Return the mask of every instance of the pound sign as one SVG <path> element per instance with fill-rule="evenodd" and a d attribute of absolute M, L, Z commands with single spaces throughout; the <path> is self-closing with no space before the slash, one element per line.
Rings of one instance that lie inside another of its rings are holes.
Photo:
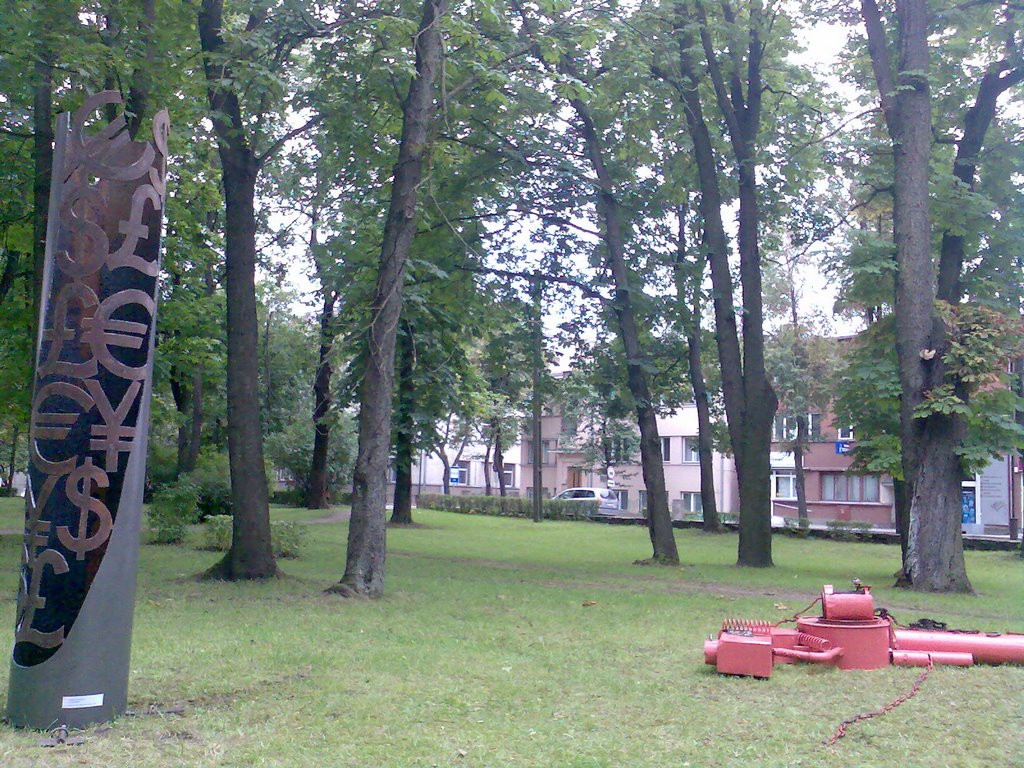
<path fill-rule="evenodd" d="M 54 574 L 61 575 L 68 573 L 69 567 L 64 557 L 56 550 L 48 549 L 31 558 L 29 582 L 27 586 L 23 583 L 19 592 L 18 607 L 18 619 L 16 627 L 16 642 L 30 642 L 42 648 L 54 648 L 60 646 L 66 637 L 63 625 L 53 631 L 45 632 L 33 629 L 32 625 L 36 611 L 45 608 L 47 598 L 41 597 L 40 592 L 44 567 L 49 565 Z"/>
<path fill-rule="evenodd" d="M 92 497 L 89 482 L 94 480 L 100 488 L 109 487 L 109 480 L 106 473 L 94 465 L 90 456 L 69 475 L 66 484 L 67 497 L 79 508 L 79 514 L 77 538 L 67 526 L 58 526 L 57 531 L 58 538 L 63 545 L 76 554 L 76 560 L 83 560 L 86 552 L 96 549 L 108 539 L 112 528 L 112 519 L 108 508 L 99 500 Z M 94 514 L 100 523 L 97 530 L 89 537 L 89 528 L 90 514 Z"/>

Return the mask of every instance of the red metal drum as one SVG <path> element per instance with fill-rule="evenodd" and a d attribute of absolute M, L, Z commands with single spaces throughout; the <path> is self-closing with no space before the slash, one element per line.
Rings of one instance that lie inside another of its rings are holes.
<path fill-rule="evenodd" d="M 834 664 L 842 670 L 860 669 L 872 670 L 890 666 L 890 626 L 888 621 L 883 619 L 874 619 L 862 621 L 837 622 L 818 617 L 804 617 L 797 620 L 797 626 L 799 631 L 827 640 L 834 646 L 842 647 L 843 651 Z"/>

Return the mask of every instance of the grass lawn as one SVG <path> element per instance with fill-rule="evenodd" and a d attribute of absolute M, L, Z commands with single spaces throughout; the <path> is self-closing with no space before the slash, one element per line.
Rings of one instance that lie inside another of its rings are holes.
<path fill-rule="evenodd" d="M 39 735 L 0 728 L 0 766 L 199 766 L 432 767 L 765 766 L 979 767 L 1024 766 L 1024 667 L 936 668 L 915 698 L 883 717 L 854 725 L 833 750 L 821 745 L 842 719 L 883 705 L 910 688 L 920 670 L 904 668 L 849 673 L 811 666 L 777 667 L 769 681 L 721 677 L 703 664 L 701 641 L 726 617 L 783 618 L 811 602 L 824 582 L 844 586 L 853 575 L 876 587 L 876 601 L 906 623 L 925 614 L 959 627 L 1024 632 L 1024 562 L 1011 553 L 967 553 L 977 597 L 911 595 L 888 589 L 899 551 L 889 546 L 776 538 L 774 569 L 755 571 L 734 568 L 736 536 L 676 531 L 685 567 L 674 569 L 630 565 L 650 552 L 645 528 L 581 523 L 532 522 L 421 511 L 415 515 L 423 527 L 390 531 L 386 598 L 350 602 L 322 593 L 342 573 L 345 523 L 311 525 L 304 557 L 281 563 L 287 578 L 264 584 L 200 583 L 191 578 L 218 557 L 189 547 L 142 546 L 129 701 L 135 711 L 184 705 L 184 715 L 129 717 L 85 731 L 85 745 L 47 750 L 35 746 Z M 19 539 L 0 536 L 0 616 L 13 621 Z M 20 525 L 20 502 L 1 500 L 0 528 Z M 304 510 L 274 509 L 275 517 L 302 520 L 315 516 Z M 0 689 L 6 689 L 7 663 L 0 665 Z"/>

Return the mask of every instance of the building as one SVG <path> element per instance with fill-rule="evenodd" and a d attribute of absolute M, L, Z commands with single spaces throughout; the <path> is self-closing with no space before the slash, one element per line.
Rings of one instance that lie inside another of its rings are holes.
<path fill-rule="evenodd" d="M 556 408 L 547 408 L 541 420 L 542 457 L 541 466 L 541 494 L 550 497 L 567 488 L 580 486 L 605 487 L 617 491 L 621 510 L 629 514 L 642 514 L 646 507 L 646 495 L 637 451 L 623 446 L 611 446 L 612 462 L 608 468 L 603 461 L 596 462 L 580 449 L 579 426 L 569 423 Z M 671 414 L 658 418 L 658 429 L 661 436 L 666 486 L 674 519 L 699 515 L 703 507 L 700 489 L 700 474 L 697 450 L 697 416 L 695 404 L 688 404 Z M 721 515 L 738 515 L 738 499 L 735 469 L 731 458 L 716 452 L 713 457 L 717 509 Z M 532 439 L 525 435 L 522 441 L 522 487 L 525 495 L 533 497 Z"/>
<path fill-rule="evenodd" d="M 485 447 L 478 444 L 468 444 L 463 450 L 458 460 L 454 460 L 455 451 L 448 449 L 451 460 L 449 490 L 452 495 L 483 495 L 486 489 Z M 439 494 L 444 492 L 444 464 L 437 454 L 420 452 L 413 464 L 412 471 L 413 495 L 414 499 L 422 493 Z M 519 462 L 520 446 L 516 444 L 504 450 L 504 470 L 506 491 L 509 496 L 519 496 L 521 468 Z M 489 468 L 493 496 L 499 493 L 498 474 L 494 471 L 493 465 Z M 393 467 L 389 472 L 388 498 L 393 498 L 395 475 Z"/>
<path fill-rule="evenodd" d="M 857 441 L 853 429 L 836 424 L 830 414 L 808 413 L 809 442 L 803 457 L 805 495 L 811 524 L 823 524 L 833 521 L 868 523 L 877 528 L 895 529 L 895 512 L 892 478 L 885 474 L 863 474 L 850 472 L 852 461 L 849 454 Z M 962 524 L 964 533 L 975 535 L 1010 536 L 1017 539 L 1021 517 L 1021 460 L 1006 456 L 993 460 L 978 473 L 962 480 Z M 793 453 L 786 449 L 795 437 L 795 419 L 781 416 L 776 417 L 771 457 L 773 515 L 795 521 L 798 517 L 796 497 L 796 473 Z"/>

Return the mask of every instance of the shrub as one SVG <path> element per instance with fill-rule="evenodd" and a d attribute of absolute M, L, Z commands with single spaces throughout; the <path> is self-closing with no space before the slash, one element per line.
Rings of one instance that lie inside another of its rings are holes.
<path fill-rule="evenodd" d="M 826 522 L 826 526 L 832 539 L 847 541 L 856 539 L 863 535 L 871 532 L 873 526 L 870 522 L 856 521 L 831 520 Z"/>
<path fill-rule="evenodd" d="M 417 505 L 422 508 L 430 508 L 458 513 L 530 518 L 533 514 L 532 499 L 521 497 L 512 497 L 465 495 L 419 494 Z M 578 501 L 543 499 L 542 504 L 543 518 L 558 520 L 585 518 L 595 515 L 598 509 L 598 501 Z"/>
<path fill-rule="evenodd" d="M 207 518 L 203 526 L 203 532 L 202 549 L 213 551 L 226 551 L 230 548 L 232 540 L 232 517 L 228 515 L 215 515 Z"/>
<path fill-rule="evenodd" d="M 197 489 L 188 482 L 179 482 L 172 485 L 165 485 L 154 492 L 147 515 L 153 543 L 162 544 L 176 544 L 182 542 L 188 526 L 198 520 Z"/>
<path fill-rule="evenodd" d="M 810 533 L 810 521 L 790 518 L 784 518 L 783 522 L 784 528 L 784 532 L 789 535 L 799 538 L 807 538 Z"/>
<path fill-rule="evenodd" d="M 275 557 L 288 558 L 298 558 L 305 540 L 306 527 L 300 523 L 287 521 L 271 521 L 271 545 Z M 210 516 L 203 525 L 202 549 L 223 552 L 231 548 L 233 517 L 226 515 Z"/>
<path fill-rule="evenodd" d="M 200 458 L 195 469 L 182 477 L 197 489 L 198 505 L 201 520 L 213 516 L 228 515 L 232 514 L 230 471 L 227 453 L 203 453 Z"/>
<path fill-rule="evenodd" d="M 306 527 L 299 523 L 291 521 L 271 521 L 271 535 L 272 547 L 275 557 L 286 558 L 297 558 L 304 543 L 306 531 Z"/>

